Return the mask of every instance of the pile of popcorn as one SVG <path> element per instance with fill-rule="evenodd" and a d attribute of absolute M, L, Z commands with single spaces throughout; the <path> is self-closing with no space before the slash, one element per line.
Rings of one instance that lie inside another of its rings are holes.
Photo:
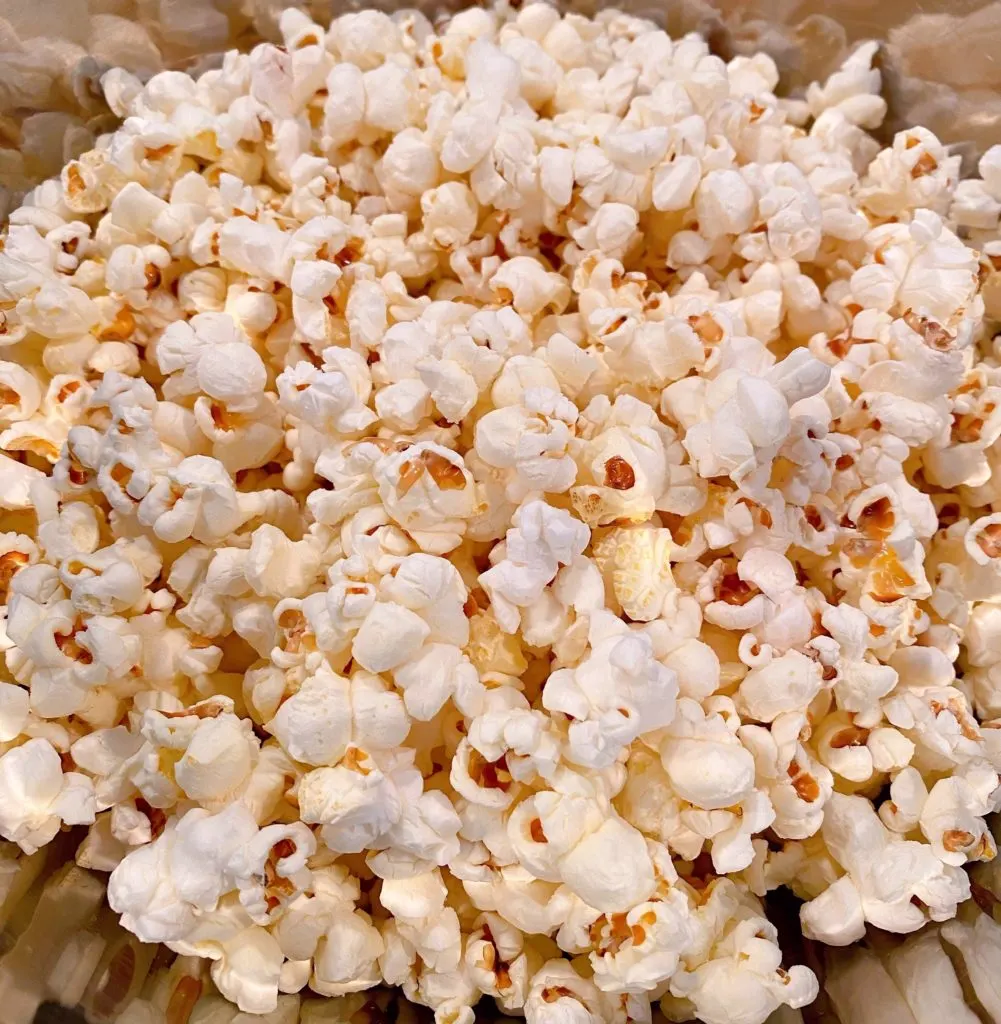
<path fill-rule="evenodd" d="M 32 192 L 11 216 L 0 254 L 0 834 L 30 854 L 70 826 L 89 826 L 76 862 L 109 872 L 109 904 L 138 938 L 209 961 L 217 989 L 246 1013 L 271 1013 L 283 992 L 343 996 L 390 984 L 445 1024 L 469 1024 L 482 996 L 534 1024 L 622 1024 L 652 1019 L 752 1024 L 817 996 L 812 970 L 786 964 L 761 899 L 780 885 L 800 896 L 806 937 L 847 946 L 873 926 L 903 934 L 953 917 L 972 889 L 965 866 L 997 854 L 985 817 L 1001 806 L 1001 359 L 987 324 L 1001 312 L 1001 145 L 985 153 L 975 180 L 927 129 L 907 129 L 884 150 L 870 136 L 886 112 L 872 43 L 799 99 L 777 98 L 778 70 L 767 55 L 720 60 L 697 35 L 673 40 L 649 21 L 607 9 L 593 19 L 506 1 L 433 25 L 419 12 L 346 14 L 325 28 L 295 9 L 280 18 L 284 46 L 262 45 L 202 74 L 105 72 L 100 83 L 122 126 Z"/>

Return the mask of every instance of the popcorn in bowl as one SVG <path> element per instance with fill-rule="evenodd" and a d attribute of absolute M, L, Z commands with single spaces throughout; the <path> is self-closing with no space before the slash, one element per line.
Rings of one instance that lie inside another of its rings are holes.
<path fill-rule="evenodd" d="M 905 129 L 883 150 L 869 134 L 885 116 L 875 45 L 864 44 L 801 101 L 777 97 L 777 65 L 765 54 L 722 61 L 698 35 L 672 39 L 649 21 L 610 9 L 590 19 L 538 3 L 461 11 L 435 28 L 420 14 L 347 13 L 325 27 L 295 9 L 281 15 L 283 43 L 230 54 L 203 74 L 106 72 L 102 87 L 125 120 L 13 210 L 0 254 L 0 577 L 5 675 L 0 684 L 0 834 L 29 858 L 69 827 L 87 826 L 78 864 L 108 872 L 109 907 L 140 941 L 163 943 L 245 1014 L 279 1015 L 308 989 L 361 1013 L 361 993 L 388 984 L 447 1024 L 472 1021 L 484 995 L 533 1023 L 668 1020 L 752 1024 L 810 1005 L 821 985 L 809 965 L 786 961 L 762 900 L 783 885 L 799 896 L 804 936 L 848 947 L 874 928 L 915 937 L 876 964 L 872 950 L 832 958 L 830 998 L 850 1008 L 848 976 L 907 977 L 926 961 L 960 989 L 941 942 L 960 952 L 997 941 L 991 917 L 970 917 L 970 865 L 989 865 L 998 850 L 986 818 L 1001 806 L 996 650 L 1001 632 L 1001 517 L 993 487 L 1001 403 L 987 283 L 997 270 L 1000 146 L 984 154 L 980 178 L 960 181 L 958 158 L 926 128 Z"/>

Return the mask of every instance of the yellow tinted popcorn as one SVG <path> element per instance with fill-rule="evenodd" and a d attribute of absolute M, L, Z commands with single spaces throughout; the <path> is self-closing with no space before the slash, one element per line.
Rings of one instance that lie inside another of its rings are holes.
<path fill-rule="evenodd" d="M 997 716 L 1001 531 L 996 490 L 1001 385 L 986 317 L 995 314 L 1001 157 L 989 149 L 975 179 L 959 183 L 959 158 L 926 128 L 905 129 L 883 150 L 868 133 L 885 115 L 875 44 L 862 44 L 799 101 L 776 97 L 778 67 L 763 55 L 722 60 L 696 35 L 673 40 L 648 21 L 609 9 L 592 20 L 537 4 L 462 11 L 435 28 L 421 16 L 355 12 L 324 26 L 293 9 L 274 19 L 284 45 L 230 53 L 202 75 L 105 73 L 102 87 L 124 125 L 81 151 L 12 213 L 0 261 L 0 504 L 14 519 L 1 538 L 0 833 L 30 854 L 70 824 L 90 826 L 78 862 L 110 871 L 109 901 L 128 929 L 190 958 L 242 1012 L 284 1015 L 307 987 L 329 998 L 332 1016 L 376 984 L 396 985 L 447 1024 L 470 1021 L 483 995 L 533 1022 L 648 1020 L 653 996 L 670 1018 L 753 1024 L 810 1002 L 818 983 L 806 967 L 787 969 L 760 900 L 770 885 L 790 884 L 804 900 L 803 931 L 834 946 L 858 940 L 868 924 L 905 933 L 952 917 L 971 891 L 963 865 L 988 865 L 997 851 L 985 819 L 1001 801 Z M 888 985 L 924 964 L 949 977 L 933 947 L 914 944 L 884 964 L 844 962 Z M 156 63 L 149 35 L 107 14 L 107 54 Z M 939 933 L 964 955 L 971 927 L 963 911 Z M 48 127 L 26 121 L 22 147 L 34 153 Z M 182 18 L 156 37 L 167 48 L 188 39 Z"/>

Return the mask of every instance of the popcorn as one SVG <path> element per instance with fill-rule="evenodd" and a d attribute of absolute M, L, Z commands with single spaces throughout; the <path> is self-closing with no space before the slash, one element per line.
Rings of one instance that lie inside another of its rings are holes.
<path fill-rule="evenodd" d="M 211 804 L 228 798 L 245 784 L 253 768 L 257 747 L 250 737 L 245 720 L 238 720 L 234 716 L 224 715 L 203 721 L 194 731 L 174 769 L 174 778 L 179 786 L 190 799 Z"/>
<path fill-rule="evenodd" d="M 577 974 L 569 962 L 561 960 L 552 960 L 543 965 L 536 974 L 525 1004 L 526 1019 L 533 1024 L 553 1024 L 561 1020 L 571 1020 L 580 1024 L 594 1024 L 603 1019 L 599 993 L 594 984 Z"/>
<path fill-rule="evenodd" d="M 568 450 L 578 415 L 577 407 L 554 390 L 529 388 L 524 392 L 520 402 L 490 411 L 478 421 L 476 427 L 476 450 L 481 459 L 489 466 L 508 471 L 513 478 L 505 490 L 509 499 L 516 502 L 533 491 L 560 493 L 568 490 L 576 479 L 577 467 Z"/>
<path fill-rule="evenodd" d="M 972 922 L 966 865 L 996 858 L 988 818 L 1000 804 L 1001 593 L 1000 389 L 987 324 L 998 315 L 999 146 L 961 183 L 959 158 L 923 127 L 902 130 L 885 150 L 870 135 L 886 114 L 874 43 L 861 43 L 828 78 L 780 99 L 778 65 L 760 53 L 723 61 L 695 34 L 673 41 L 651 22 L 612 10 L 589 18 L 530 3 L 461 11 L 433 26 L 421 14 L 359 11 L 322 25 L 296 9 L 266 15 L 267 42 L 197 75 L 104 73 L 106 102 L 124 121 L 13 210 L 0 254 L 0 495 L 9 522 L 0 536 L 0 834 L 31 854 L 72 824 L 91 825 L 78 862 L 110 873 L 109 904 L 139 939 L 166 942 L 187 972 L 202 958 L 219 993 L 198 1003 L 211 1018 L 254 1013 L 284 1023 L 307 986 L 331 1001 L 302 1004 L 309 1019 L 378 1016 L 389 984 L 448 1024 L 469 1024 L 483 995 L 530 1022 L 618 1024 L 664 1017 L 747 1024 L 798 1017 L 819 986 L 807 967 L 787 967 L 758 899 L 779 884 L 794 889 L 805 934 L 832 946 L 944 922 L 898 947 L 824 958 L 832 1000 L 854 1020 L 851 977 L 868 978 L 907 1017 L 917 972 L 957 997 L 940 939 L 969 962 L 996 939 Z M 161 25 L 158 46 L 221 37 L 225 16 Z M 23 124 L 23 159 L 57 170 L 39 118 Z M 90 130 L 60 124 L 67 155 L 86 146 Z M 987 1009 L 994 989 L 971 967 L 972 986 Z M 150 992 L 135 1012 L 170 1002 Z"/>
<path fill-rule="evenodd" d="M 25 853 L 30 854 L 50 842 L 63 825 L 92 824 L 95 819 L 94 791 L 91 780 L 76 771 L 63 773 L 58 752 L 47 739 L 35 738 L 6 752 L 0 759 L 0 833 L 6 839 L 17 843 Z"/>
<path fill-rule="evenodd" d="M 563 510 L 555 509 L 541 501 L 533 501 L 521 506 L 512 519 L 514 526 L 507 534 L 505 545 L 505 557 L 479 576 L 480 583 L 489 597 L 498 622 L 506 632 L 513 633 L 518 629 L 519 608 L 527 607 L 540 597 L 548 584 L 554 579 L 561 565 L 567 565 L 587 547 L 589 531 L 586 526 Z"/>
<path fill-rule="evenodd" d="M 708 940 L 713 943 L 706 961 L 694 970 L 680 972 L 671 980 L 670 995 L 688 1000 L 700 1019 L 712 1024 L 734 1019 L 734 1009 L 739 1008 L 738 1020 L 750 1021 L 757 1020 L 783 1006 L 797 1008 L 813 1001 L 818 991 L 818 983 L 811 971 L 802 965 L 795 965 L 787 971 L 781 967 L 781 953 L 776 942 L 776 930 L 749 904 L 731 909 L 732 917 Z M 737 903 L 736 894 L 726 892 L 720 900 Z"/>
<path fill-rule="evenodd" d="M 645 622 L 655 620 L 671 607 L 678 592 L 669 563 L 673 545 L 670 530 L 644 526 L 631 528 L 617 527 L 610 530 L 594 545 L 603 573 L 610 581 L 613 594 L 624 614 L 634 621 Z"/>
<path fill-rule="evenodd" d="M 736 701 L 739 712 L 751 719 L 764 722 L 772 721 L 784 712 L 797 710 L 809 705 L 820 691 L 822 684 L 822 673 L 818 663 L 796 651 L 789 651 L 779 657 L 773 658 L 765 665 L 751 669 L 741 682 Z"/>
<path fill-rule="evenodd" d="M 113 909 L 122 914 L 127 927 L 144 941 L 175 941 L 183 939 L 195 925 L 200 913 L 213 913 L 224 893 L 231 889 L 227 873 L 227 863 L 240 847 L 257 834 L 257 827 L 246 808 L 239 804 L 234 804 L 215 815 L 197 807 L 180 819 L 169 822 L 164 832 L 151 843 L 139 847 L 127 855 L 109 878 L 108 899 Z"/>
<path fill-rule="evenodd" d="M 661 744 L 661 760 L 672 786 L 682 798 L 707 810 L 726 807 L 738 802 L 753 791 L 754 775 L 754 759 L 732 733 L 726 719 L 718 713 L 706 714 L 696 701 L 685 698 L 678 702 L 678 714 L 670 733 Z"/>
<path fill-rule="evenodd" d="M 466 520 L 472 517 L 476 509 L 476 486 L 460 456 L 432 442 L 421 442 L 403 451 L 386 455 L 373 470 L 383 504 L 391 517 L 409 532 L 423 549 L 435 554 L 443 554 L 458 546 L 466 527 Z"/>
<path fill-rule="evenodd" d="M 390 601 L 376 603 L 361 624 L 352 646 L 352 655 L 363 667 L 374 672 L 386 671 L 402 665 L 415 655 L 430 633 L 430 627 L 422 618 L 400 605 Z"/>
<path fill-rule="evenodd" d="M 337 763 L 346 751 L 351 738 L 350 681 L 337 675 L 324 665 L 316 674 L 309 677 L 303 682 L 298 691 L 281 704 L 278 713 L 268 726 L 270 732 L 277 737 L 291 757 L 308 764 L 317 765 Z M 311 725 L 313 735 L 302 736 L 303 728 Z"/>
<path fill-rule="evenodd" d="M 567 757 L 571 762 L 593 768 L 603 768 L 614 762 L 620 751 L 645 732 L 667 727 L 673 721 L 677 686 L 673 673 L 654 660 L 652 644 L 641 632 L 632 633 L 620 620 L 606 612 L 597 612 L 591 617 L 588 639 L 590 653 L 573 669 L 559 669 L 550 675 L 543 694 L 543 707 L 552 712 L 561 712 L 569 717 Z"/>
<path fill-rule="evenodd" d="M 828 848 L 847 873 L 835 893 L 833 887 L 803 907 L 801 913 L 805 934 L 836 943 L 852 941 L 859 936 L 854 927 L 849 931 L 839 931 L 853 914 L 860 927 L 863 920 L 904 934 L 916 930 L 927 920 L 946 920 L 955 914 L 957 904 L 968 897 L 969 881 L 965 873 L 938 860 L 930 847 L 895 836 L 884 827 L 865 798 L 833 794 L 827 804 L 822 832 Z"/>

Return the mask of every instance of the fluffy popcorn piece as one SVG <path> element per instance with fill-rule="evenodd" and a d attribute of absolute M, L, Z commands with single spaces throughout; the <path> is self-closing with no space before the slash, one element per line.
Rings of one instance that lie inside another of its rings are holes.
<path fill-rule="evenodd" d="M 597 769 L 606 767 L 616 760 L 620 752 L 642 733 L 659 729 L 670 724 L 674 717 L 677 683 L 673 673 L 654 659 L 652 643 L 643 633 L 630 631 L 620 620 L 605 611 L 591 615 L 588 639 L 590 650 L 586 658 L 574 669 L 559 669 L 550 675 L 543 693 L 543 706 L 550 712 L 561 712 L 569 717 L 567 758 L 576 764 Z"/>
<path fill-rule="evenodd" d="M 303 777 L 298 788 L 300 815 L 306 823 L 320 823 L 323 842 L 334 852 L 355 853 L 370 847 L 383 850 L 398 847 L 400 856 L 443 864 L 459 850 L 456 835 L 461 824 L 447 797 L 437 792 L 423 792 L 423 779 L 405 758 L 389 759 L 384 769 L 356 747 L 338 767 L 316 769 Z"/>
<path fill-rule="evenodd" d="M 997 777 L 993 770 L 984 766 L 982 770 L 971 769 L 966 772 L 967 778 L 959 775 L 937 781 L 932 787 L 921 809 L 919 823 L 923 834 L 942 863 L 959 866 L 970 860 L 992 860 L 998 852 L 993 838 L 982 816 L 994 809 Z"/>
<path fill-rule="evenodd" d="M 689 1000 L 700 1019 L 708 1024 L 724 1024 L 735 1020 L 749 1024 L 765 1020 L 775 1010 L 784 1005 L 796 1009 L 813 1001 L 819 990 L 818 980 L 810 969 L 802 965 L 795 965 L 788 972 L 781 967 L 781 953 L 775 940 L 775 929 L 762 918 L 748 915 L 731 923 L 726 933 L 717 941 L 705 962 L 693 970 L 678 975 L 671 981 L 671 994 Z"/>
<path fill-rule="evenodd" d="M 283 957 L 277 942 L 267 931 L 259 928 L 247 928 L 222 942 L 220 953 L 211 968 L 212 979 L 222 995 L 236 1004 L 240 1010 L 247 1013 L 270 1014 L 278 1008 L 280 974 Z"/>
<path fill-rule="evenodd" d="M 870 166 L 859 193 L 861 201 L 879 216 L 889 216 L 918 208 L 940 210 L 947 206 L 950 195 L 958 179 L 959 163 L 928 129 L 918 127 L 897 134 L 891 147 L 880 152 Z"/>
<path fill-rule="evenodd" d="M 483 914 L 478 920 L 478 926 L 467 943 L 464 958 L 473 981 L 483 993 L 494 997 L 505 1010 L 520 1010 L 525 1004 L 532 979 L 541 964 L 541 955 L 526 940 L 524 935 L 495 914 Z"/>
<path fill-rule="evenodd" d="M 51 841 L 62 825 L 93 824 L 96 813 L 93 784 L 88 777 L 76 772 L 63 772 L 58 752 L 47 739 L 35 738 L 6 752 L 0 759 L 0 833 L 6 839 L 17 843 L 25 853 L 31 854 Z"/>
<path fill-rule="evenodd" d="M 822 661 L 837 671 L 833 689 L 839 706 L 845 710 L 856 713 L 873 712 L 878 706 L 879 699 L 891 692 L 897 682 L 897 672 L 890 666 L 882 664 L 866 652 L 872 639 L 868 621 L 864 613 L 846 603 L 833 607 L 827 607 L 821 614 L 821 623 L 841 647 L 837 653 L 831 650 L 830 660 L 825 659 L 824 647 L 819 638 L 813 645 L 820 651 Z"/>
<path fill-rule="evenodd" d="M 751 669 L 744 678 L 737 693 L 736 704 L 743 717 L 762 722 L 770 722 L 784 712 L 801 710 L 809 705 L 821 690 L 822 682 L 822 667 L 815 661 L 796 651 L 788 652 L 769 661 L 765 665 Z"/>
<path fill-rule="evenodd" d="M 30 697 L 27 689 L 10 683 L 0 684 L 0 742 L 9 742 L 21 734 L 28 722 Z"/>
<path fill-rule="evenodd" d="M 377 960 L 385 948 L 381 935 L 364 913 L 346 910 L 335 913 L 329 930 L 320 943 L 313 961 L 313 973 L 310 979 L 310 987 L 322 995 L 337 996 L 370 988 L 379 982 Z"/>
<path fill-rule="evenodd" d="M 649 406 L 629 396 L 620 396 L 611 404 L 602 396 L 592 400 L 583 413 L 585 438 L 575 445 L 575 459 L 589 472 L 572 491 L 573 506 L 589 525 L 605 525 L 619 518 L 642 522 L 662 505 L 668 478 L 667 446 L 674 439 Z"/>
<path fill-rule="evenodd" d="M 203 455 L 195 455 L 185 459 L 154 484 L 139 504 L 137 511 L 139 522 L 152 528 L 158 537 L 167 542 L 177 542 L 190 537 L 203 543 L 218 543 L 264 510 L 260 499 L 265 495 L 243 495 L 238 492 L 230 475 L 219 460 Z"/>
<path fill-rule="evenodd" d="M 676 972 L 683 952 L 695 940 L 697 928 L 688 898 L 680 889 L 670 889 L 666 899 L 640 904 L 626 914 L 624 924 L 629 937 L 621 943 L 622 936 L 615 934 L 614 926 L 609 929 L 609 952 L 603 952 L 603 944 L 589 956 L 595 970 L 595 983 L 601 990 L 615 993 L 652 991 Z"/>
<path fill-rule="evenodd" d="M 534 977 L 525 1005 L 525 1015 L 529 1024 L 555 1024 L 562 1021 L 572 1021 L 576 1024 L 596 1024 L 604 1019 L 599 992 L 594 983 L 581 977 L 573 968 L 569 961 L 556 959 L 545 963 Z"/>
<path fill-rule="evenodd" d="M 695 701 L 686 698 L 679 700 L 677 714 L 660 747 L 661 760 L 673 787 L 680 796 L 696 806 L 709 810 L 726 807 L 737 803 L 753 791 L 755 771 L 754 758 L 741 744 L 722 715 L 715 713 L 707 714 Z"/>
<path fill-rule="evenodd" d="M 276 909 L 293 902 L 297 895 L 312 887 L 312 876 L 306 861 L 316 852 L 316 841 L 311 831 L 301 821 L 287 825 L 275 824 L 264 827 L 247 846 L 238 851 L 230 864 L 230 870 L 236 879 L 241 903 L 256 923 L 266 925 Z"/>
<path fill-rule="evenodd" d="M 431 632 L 430 627 L 421 617 L 395 602 L 378 601 L 362 622 L 352 645 L 352 654 L 361 665 L 370 671 L 376 672 L 387 671 L 402 665 L 414 657 Z"/>
<path fill-rule="evenodd" d="M 624 614 L 634 621 L 647 622 L 658 618 L 672 606 L 677 590 L 670 563 L 673 541 L 669 530 L 643 526 L 634 528 L 616 527 L 605 534 L 594 546 L 598 562 L 606 579 L 610 580 L 612 591 Z"/>
<path fill-rule="evenodd" d="M 619 818 L 608 818 L 600 827 L 580 841 L 560 862 L 561 878 L 585 902 L 603 912 L 621 912 L 649 897 L 655 885 L 653 864 L 641 833 Z"/>
<path fill-rule="evenodd" d="M 189 798 L 210 806 L 223 802 L 242 789 L 248 780 L 258 756 L 258 744 L 247 721 L 230 713 L 200 721 L 192 733 L 174 769 L 175 781 Z"/>
<path fill-rule="evenodd" d="M 297 692 L 282 703 L 275 718 L 268 723 L 267 728 L 294 759 L 310 765 L 335 764 L 345 753 L 352 737 L 351 687 L 349 680 L 333 672 L 327 665 L 323 664 L 315 674 L 307 677 Z"/>
<path fill-rule="evenodd" d="M 968 897 L 969 879 L 960 869 L 942 864 L 930 847 L 900 837 L 886 829 L 866 799 L 834 793 L 827 803 L 822 833 L 828 848 L 847 873 L 836 895 L 822 894 L 815 910 L 813 902 L 805 904 L 801 912 L 805 930 L 817 937 L 830 935 L 824 941 L 852 941 L 858 936 L 854 927 L 846 928 L 846 921 L 858 920 L 859 910 L 864 920 L 887 930 L 906 933 L 917 930 L 928 920 L 946 920 L 955 914 L 957 904 Z M 922 902 L 918 905 L 911 898 L 915 896 Z"/>
<path fill-rule="evenodd" d="M 370 748 L 392 748 L 404 739 L 409 728 L 400 696 L 383 686 L 377 677 L 357 673 L 349 680 L 332 672 L 327 665 L 321 664 L 316 673 L 307 677 L 297 692 L 281 704 L 275 717 L 266 726 L 293 759 L 308 765 L 333 765 L 342 759 L 352 741 Z"/>
<path fill-rule="evenodd" d="M 322 435 L 338 434 L 349 435 L 360 433 L 372 424 L 377 416 L 363 404 L 370 394 L 371 386 L 363 361 L 354 352 L 339 353 L 337 364 L 328 370 L 321 370 L 306 362 L 300 362 L 280 374 L 276 383 L 282 408 Z"/>
<path fill-rule="evenodd" d="M 144 941 L 175 941 L 183 939 L 195 926 L 200 914 L 213 912 L 224 894 L 234 888 L 226 867 L 235 853 L 257 835 L 258 829 L 249 811 L 237 803 L 214 815 L 202 809 L 191 810 L 180 819 L 172 819 L 158 839 L 129 853 L 110 876 L 108 891 L 109 904 L 122 916 L 125 925 Z"/>
<path fill-rule="evenodd" d="M 16 421 L 30 418 L 38 411 L 42 398 L 42 392 L 38 380 L 27 369 L 12 362 L 0 361 L 0 422 L 5 426 Z"/>
<path fill-rule="evenodd" d="M 421 553 L 414 553 L 402 558 L 389 574 L 380 581 L 380 594 L 417 613 L 427 622 L 431 630 L 429 639 L 463 646 L 468 642 L 469 628 L 466 612 L 467 589 L 456 567 L 443 558 Z"/>
<path fill-rule="evenodd" d="M 755 198 L 752 190 L 740 174 L 733 170 L 713 170 L 702 179 L 695 196 L 695 209 L 701 232 L 710 239 L 725 234 L 739 234 L 746 231 L 751 227 L 755 213 Z"/>
<path fill-rule="evenodd" d="M 568 451 L 578 413 L 574 404 L 554 391 L 544 388 L 527 388 L 523 394 L 521 402 L 490 411 L 476 423 L 476 451 L 487 465 L 509 471 L 515 479 L 506 487 L 509 500 L 518 501 L 532 491 L 559 493 L 567 491 L 577 477 L 577 467 Z"/>
<path fill-rule="evenodd" d="M 466 522 L 476 511 L 477 501 L 476 486 L 460 455 L 431 442 L 421 442 L 404 450 L 386 455 L 376 466 L 373 474 L 378 484 L 380 496 L 387 511 L 394 520 L 406 529 L 423 550 L 442 555 L 458 546 L 466 529 Z"/>
<path fill-rule="evenodd" d="M 589 539 L 589 531 L 585 525 L 564 511 L 552 507 L 541 501 L 531 501 L 520 507 L 513 517 L 513 527 L 507 533 L 505 544 L 505 557 L 479 576 L 480 584 L 489 596 L 498 622 L 506 632 L 513 633 L 517 630 L 520 618 L 518 609 L 535 603 L 562 566 L 568 565 L 584 551 Z"/>

